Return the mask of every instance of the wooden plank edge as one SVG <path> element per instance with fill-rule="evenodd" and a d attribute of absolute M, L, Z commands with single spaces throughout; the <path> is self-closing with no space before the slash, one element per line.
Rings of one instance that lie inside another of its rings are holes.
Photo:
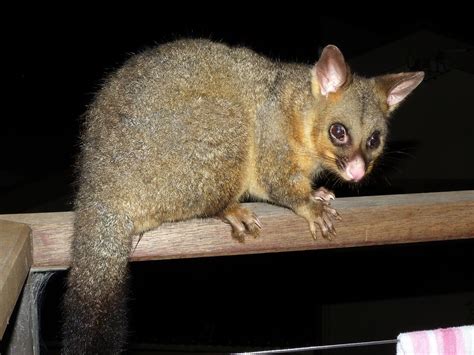
<path fill-rule="evenodd" d="M 7 239 L 10 247 L 3 250 L 2 259 L 0 263 L 3 267 L 0 271 L 0 339 L 1 341 L 8 325 L 9 321 L 29 272 L 32 264 L 32 249 L 30 236 L 31 232 L 30 228 L 24 224 L 6 221 L 0 221 L 0 239 L 5 243 Z"/>
<path fill-rule="evenodd" d="M 251 203 L 246 205 L 257 213 L 264 227 L 261 237 L 255 240 L 250 239 L 244 244 L 238 243 L 230 237 L 230 227 L 216 219 L 197 219 L 176 223 L 166 223 L 156 229 L 145 234 L 131 256 L 132 261 L 169 259 L 293 251 L 420 242 L 440 240 L 461 239 L 474 237 L 474 191 L 458 191 L 435 193 L 357 197 L 337 199 L 333 204 L 345 218 L 342 223 L 337 222 L 338 237 L 333 241 L 327 241 L 321 238 L 315 241 L 310 236 L 306 222 L 290 210 L 262 203 Z M 4 218 L 26 222 L 30 221 L 33 230 L 34 258 L 33 270 L 39 271 L 68 268 L 69 239 L 72 234 L 73 213 L 52 213 L 28 215 L 0 215 L 0 219 Z M 136 236 L 133 242 L 134 247 L 137 241 Z"/>

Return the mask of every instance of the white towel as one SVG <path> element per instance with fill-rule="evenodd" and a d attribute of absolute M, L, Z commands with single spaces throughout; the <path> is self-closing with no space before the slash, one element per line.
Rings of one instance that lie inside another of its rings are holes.
<path fill-rule="evenodd" d="M 466 326 L 431 330 L 403 333 L 398 336 L 397 351 L 397 355 L 474 355 L 474 325 Z"/>

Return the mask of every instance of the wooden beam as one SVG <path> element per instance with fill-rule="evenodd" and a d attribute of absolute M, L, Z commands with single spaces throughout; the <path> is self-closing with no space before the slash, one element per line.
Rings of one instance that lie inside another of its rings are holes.
<path fill-rule="evenodd" d="M 245 243 L 238 243 L 230 237 L 230 227 L 217 219 L 195 219 L 177 223 L 167 223 L 145 234 L 131 256 L 131 261 L 199 257 L 334 248 L 470 238 L 474 238 L 474 191 L 453 192 L 359 197 L 337 199 L 333 203 L 343 217 L 343 221 L 335 223 L 338 235 L 334 241 L 328 241 L 321 238 L 315 241 L 311 238 L 306 221 L 287 209 L 263 203 L 251 203 L 247 204 L 259 217 L 263 226 L 262 236 L 257 239 L 250 239 Z M 65 269 L 69 264 L 69 250 L 70 240 L 73 230 L 73 212 L 57 213 L 0 215 L 0 219 L 21 222 L 31 226 L 33 233 L 33 270 Z M 133 243 L 138 242 L 135 236 Z"/>
<path fill-rule="evenodd" d="M 0 340 L 2 340 L 5 331 L 16 303 L 28 274 L 32 261 L 30 233 L 29 227 L 23 224 L 0 220 Z"/>

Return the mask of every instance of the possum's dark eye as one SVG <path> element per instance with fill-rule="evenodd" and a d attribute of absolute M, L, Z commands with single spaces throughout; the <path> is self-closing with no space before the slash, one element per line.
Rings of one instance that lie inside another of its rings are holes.
<path fill-rule="evenodd" d="M 375 149 L 379 147 L 380 143 L 380 133 L 379 131 L 375 131 L 369 138 L 367 141 L 367 148 L 370 149 Z"/>
<path fill-rule="evenodd" d="M 348 143 L 349 139 L 346 128 L 341 124 L 337 123 L 330 125 L 329 132 L 332 142 L 339 145 L 344 144 Z"/>

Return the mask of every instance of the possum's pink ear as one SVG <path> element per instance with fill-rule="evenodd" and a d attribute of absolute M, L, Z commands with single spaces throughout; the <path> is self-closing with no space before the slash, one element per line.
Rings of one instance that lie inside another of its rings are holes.
<path fill-rule="evenodd" d="M 424 72 L 420 71 L 421 72 L 406 72 L 395 74 L 389 74 L 377 77 L 376 79 L 377 83 L 382 89 L 386 95 L 386 102 L 391 112 L 401 102 L 421 83 L 424 77 Z"/>
<path fill-rule="evenodd" d="M 336 92 L 344 85 L 348 78 L 349 70 L 341 52 L 335 45 L 329 45 L 324 48 L 318 61 L 314 66 L 312 73 L 313 73 L 313 88 L 319 87 L 320 94 L 324 96 L 328 96 L 328 94 Z M 316 94 L 315 89 L 312 94 Z"/>

